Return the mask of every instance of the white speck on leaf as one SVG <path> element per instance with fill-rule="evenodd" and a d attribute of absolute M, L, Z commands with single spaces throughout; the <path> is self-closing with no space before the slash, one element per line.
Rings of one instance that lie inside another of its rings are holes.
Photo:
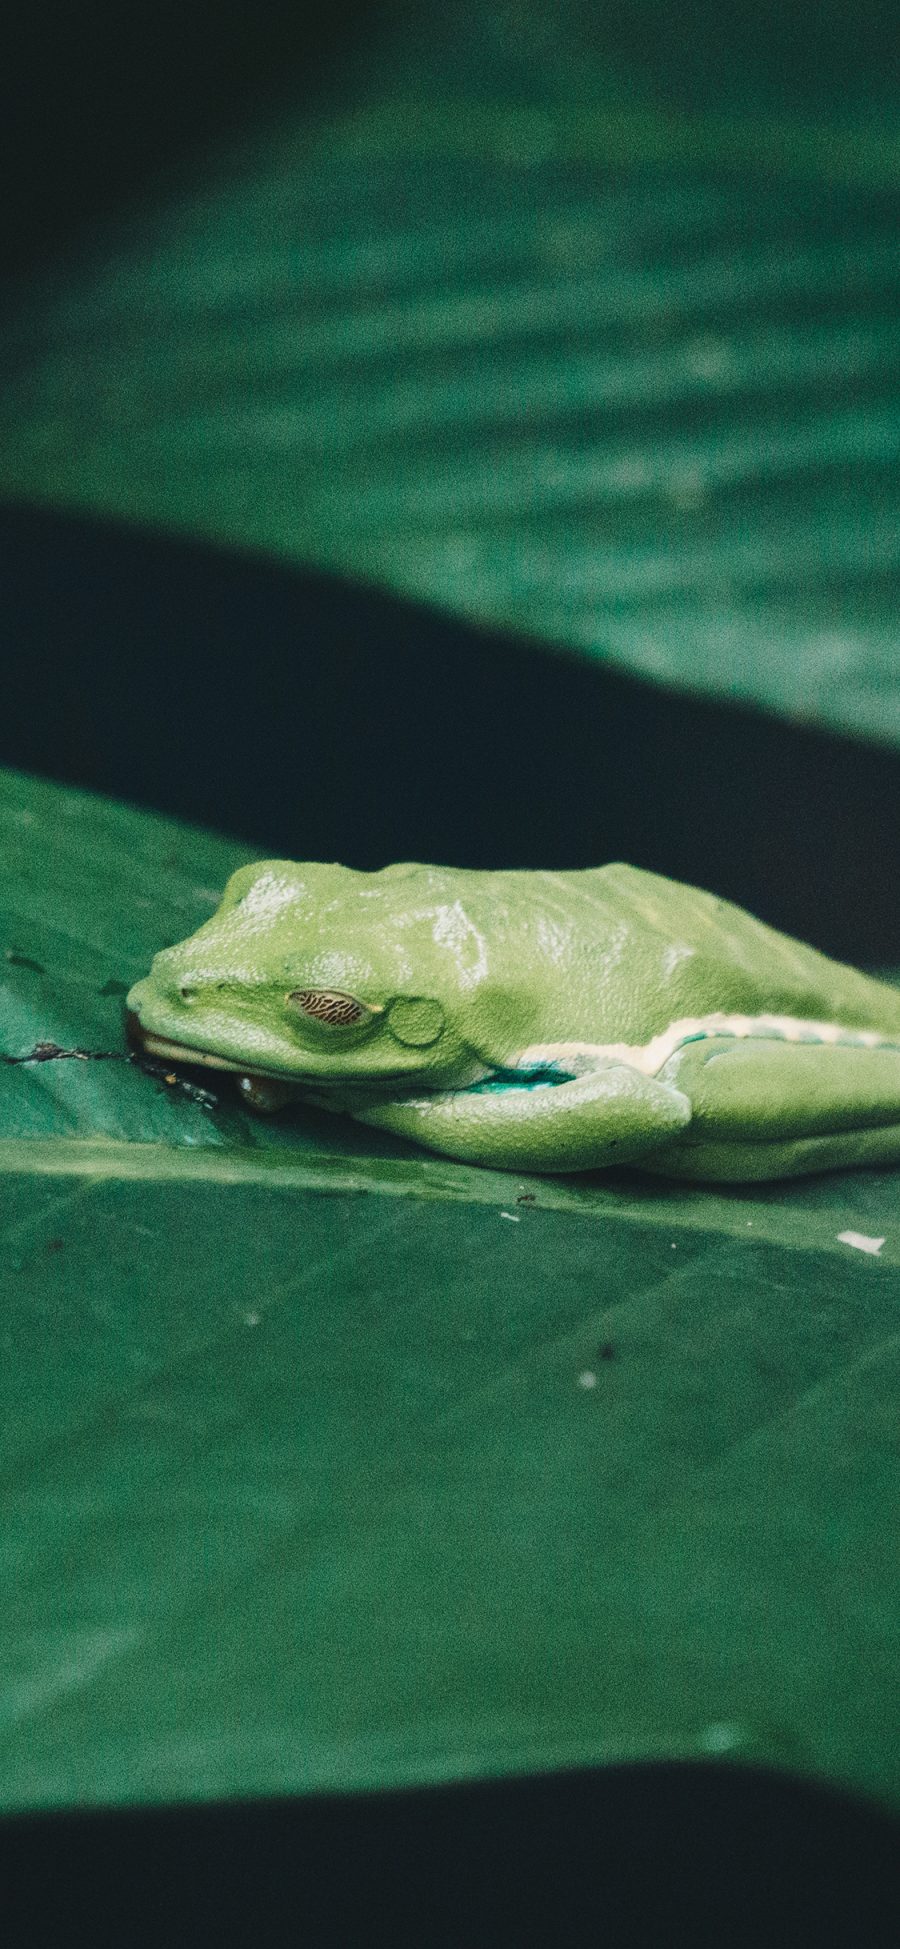
<path fill-rule="evenodd" d="M 506 1219 L 510 1222 L 521 1223 L 521 1216 L 501 1209 L 500 1217 Z"/>
<path fill-rule="evenodd" d="M 260 1324 L 260 1314 L 257 1312 L 252 1312 L 243 1316 L 244 1318 L 244 1324 L 248 1327 L 254 1327 Z"/>
<path fill-rule="evenodd" d="M 588 1390 L 596 1387 L 597 1383 L 597 1377 L 595 1372 L 588 1370 L 584 1370 L 578 1376 L 578 1385 L 583 1389 Z"/>
<path fill-rule="evenodd" d="M 724 1753 L 741 1743 L 741 1728 L 734 1724 L 723 1722 L 714 1722 L 703 1729 L 700 1741 L 702 1748 L 709 1753 Z"/>
<path fill-rule="evenodd" d="M 886 1241 L 884 1237 L 877 1238 L 862 1234 L 852 1230 L 847 1230 L 837 1235 L 838 1241 L 871 1255 L 877 1255 Z"/>

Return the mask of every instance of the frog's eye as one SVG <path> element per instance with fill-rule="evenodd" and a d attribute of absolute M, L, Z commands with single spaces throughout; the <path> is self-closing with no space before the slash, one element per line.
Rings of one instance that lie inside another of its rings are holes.
<path fill-rule="evenodd" d="M 340 991 L 321 989 L 299 989 L 289 993 L 285 998 L 288 1006 L 302 1016 L 327 1028 L 341 1028 L 358 1026 L 373 1019 L 381 1010 L 362 1003 L 350 994 Z"/>

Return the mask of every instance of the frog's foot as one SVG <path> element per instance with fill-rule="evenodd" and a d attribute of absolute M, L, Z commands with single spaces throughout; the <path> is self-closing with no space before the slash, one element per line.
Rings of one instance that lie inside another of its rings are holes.
<path fill-rule="evenodd" d="M 237 1087 L 244 1103 L 254 1113 L 262 1115 L 273 1114 L 297 1099 L 298 1093 L 296 1086 L 288 1082 L 283 1083 L 275 1078 L 246 1072 L 237 1078 Z"/>
<path fill-rule="evenodd" d="M 645 1169 L 674 1176 L 723 1181 L 766 1180 L 864 1164 L 893 1163 L 900 1159 L 900 1048 L 876 1044 L 874 1038 L 842 1045 L 715 1037 L 685 1045 L 665 1063 L 658 1078 L 689 1097 L 692 1109 L 691 1127 L 677 1142 L 640 1161 Z"/>
<path fill-rule="evenodd" d="M 410 1138 L 435 1151 L 463 1161 L 505 1169 L 561 1172 L 589 1170 L 633 1162 L 659 1146 L 669 1146 L 691 1119 L 690 1101 L 679 1089 L 619 1062 L 602 1062 L 589 1072 L 564 1081 L 515 1085 L 508 1075 L 502 1088 L 485 1087 L 433 1093 L 352 1111 L 358 1121 Z"/>

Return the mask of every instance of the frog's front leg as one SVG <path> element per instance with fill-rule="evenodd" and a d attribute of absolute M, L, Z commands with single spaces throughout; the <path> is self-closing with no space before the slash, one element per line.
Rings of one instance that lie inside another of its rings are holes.
<path fill-rule="evenodd" d="M 557 1172 L 588 1170 L 635 1161 L 657 1147 L 670 1144 L 691 1119 L 690 1101 L 679 1089 L 645 1076 L 622 1061 L 608 1061 L 568 1082 L 527 1087 L 436 1092 L 352 1112 L 357 1120 L 412 1139 L 436 1151 L 467 1162 L 514 1170 Z"/>

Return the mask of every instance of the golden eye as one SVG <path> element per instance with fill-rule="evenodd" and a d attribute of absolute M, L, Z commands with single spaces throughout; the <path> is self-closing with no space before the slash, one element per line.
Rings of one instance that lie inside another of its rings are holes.
<path fill-rule="evenodd" d="M 340 991 L 313 989 L 299 989 L 286 995 L 286 1003 L 308 1018 L 325 1026 L 339 1028 L 359 1025 L 380 1011 L 371 1008 L 351 995 Z"/>

